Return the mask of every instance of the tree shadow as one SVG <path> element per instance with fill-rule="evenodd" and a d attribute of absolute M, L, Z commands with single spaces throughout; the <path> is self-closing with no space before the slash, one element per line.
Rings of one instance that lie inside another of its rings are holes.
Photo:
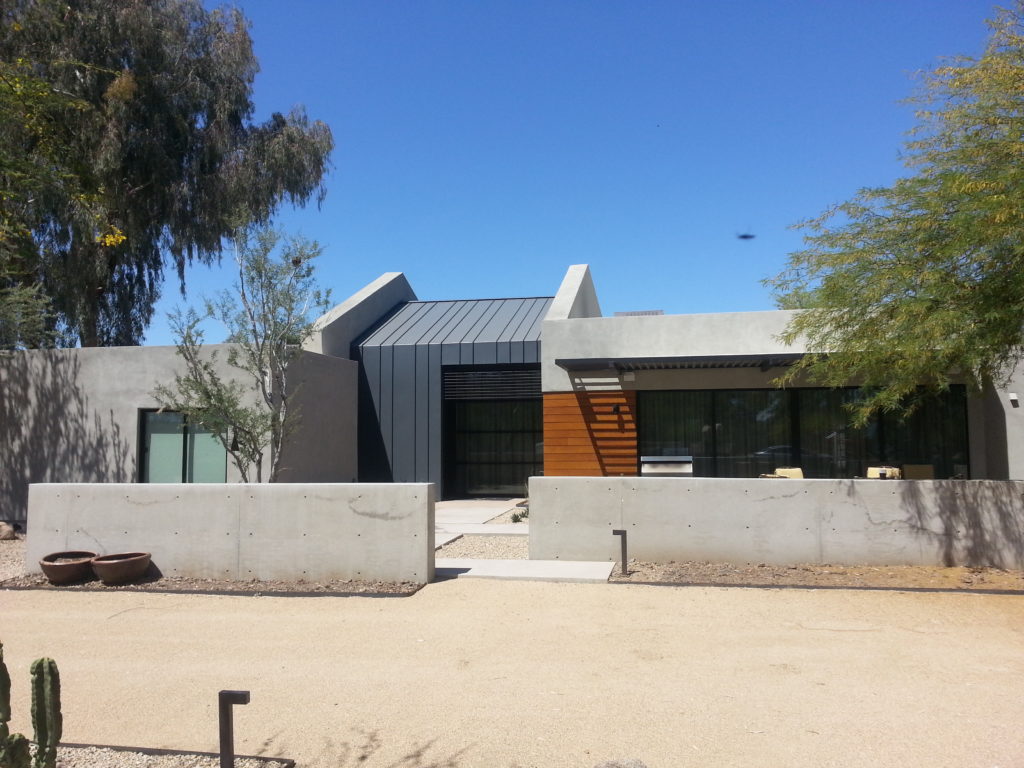
<path fill-rule="evenodd" d="M 424 743 L 414 743 L 404 754 L 396 759 L 375 760 L 385 743 L 377 730 L 369 731 L 355 730 L 356 735 L 352 740 L 335 742 L 327 738 L 323 738 L 323 745 L 314 763 L 332 765 L 338 768 L 354 768 L 358 766 L 378 766 L 378 768 L 459 768 L 461 759 L 468 747 L 446 756 L 436 754 L 436 740 L 431 740 Z"/>
<path fill-rule="evenodd" d="M 76 350 L 20 352 L 0 355 L 0 475 L 0 520 L 26 522 L 29 484 L 48 482 L 131 482 L 136 478 L 136 460 L 132 447 L 134 440 L 125 436 L 112 408 L 106 409 L 93 406 L 81 380 L 81 363 Z"/>
<path fill-rule="evenodd" d="M 900 493 L 909 517 L 907 522 L 939 549 L 943 564 L 947 566 L 962 565 L 973 567 L 1024 568 L 1024 483 L 1012 481 L 980 480 L 938 480 L 934 481 L 900 481 Z"/>

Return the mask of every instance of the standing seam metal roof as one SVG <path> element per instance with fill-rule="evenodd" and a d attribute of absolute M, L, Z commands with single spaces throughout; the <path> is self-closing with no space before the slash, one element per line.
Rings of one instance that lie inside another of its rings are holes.
<path fill-rule="evenodd" d="M 407 302 L 359 343 L 359 347 L 412 345 L 539 341 L 542 320 L 554 297 L 425 301 Z"/>

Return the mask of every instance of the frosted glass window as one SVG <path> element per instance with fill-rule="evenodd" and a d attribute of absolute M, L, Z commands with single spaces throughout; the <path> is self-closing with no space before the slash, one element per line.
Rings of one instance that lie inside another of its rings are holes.
<path fill-rule="evenodd" d="M 146 411 L 141 413 L 141 433 L 142 455 L 140 459 L 140 481 L 151 483 L 172 483 L 193 482 L 222 483 L 226 481 L 226 450 L 214 436 L 200 426 L 188 423 L 182 413 Z"/>

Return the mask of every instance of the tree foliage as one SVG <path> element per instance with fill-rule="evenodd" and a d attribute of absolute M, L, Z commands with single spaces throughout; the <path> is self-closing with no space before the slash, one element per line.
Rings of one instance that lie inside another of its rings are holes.
<path fill-rule="evenodd" d="M 801 225 L 809 230 L 805 250 L 792 254 L 786 270 L 767 282 L 776 289 L 782 307 L 806 309 L 793 320 L 784 337 L 789 343 L 803 337 L 812 353 L 783 377 L 783 384 L 805 375 L 828 386 L 864 384 L 868 395 L 857 407 L 861 423 L 874 411 L 911 409 L 919 395 L 944 390 L 959 377 L 977 388 L 990 381 L 1003 384 L 1024 352 L 1024 21 L 1024 3 L 1014 9 L 997 11 L 983 55 L 977 58 L 955 57 L 925 74 L 917 97 L 919 123 L 907 144 L 907 167 L 913 172 L 888 187 L 861 190 L 856 197 Z"/>
<path fill-rule="evenodd" d="M 88 108 L 83 102 L 55 92 L 49 84 L 33 75 L 30 65 L 24 59 L 0 63 L 0 137 L 5 137 L 0 143 L 0 349 L 6 350 L 45 345 L 54 341 L 49 302 L 35 278 L 37 250 L 32 230 L 41 222 L 37 217 L 41 202 L 59 198 L 71 200 L 85 217 L 92 214 L 90 201 L 85 198 L 66 154 L 65 114 Z"/>
<path fill-rule="evenodd" d="M 326 124 L 310 121 L 301 109 L 253 123 L 252 85 L 258 68 L 244 15 L 237 9 L 206 10 L 199 0 L 10 0 L 0 11 L 0 59 L 5 67 L 28 66 L 31 76 L 82 108 L 63 110 L 57 148 L 72 185 L 51 187 L 51 194 L 27 197 L 34 261 L 25 268 L 50 300 L 60 326 L 75 333 L 83 345 L 139 343 L 160 292 L 165 263 L 173 266 L 183 287 L 185 265 L 193 260 L 210 264 L 219 258 L 223 241 L 241 224 L 266 222 L 281 203 L 303 204 L 321 198 L 333 140 Z M 47 157 L 46 152 L 31 135 L 5 133 L 0 139 L 4 154 Z M 18 177 L 5 180 L 16 188 Z"/>
<path fill-rule="evenodd" d="M 322 252 L 319 244 L 295 237 L 282 244 L 279 232 L 264 227 L 241 232 L 235 243 L 238 278 L 234 291 L 222 291 L 215 299 L 206 301 L 203 314 L 191 309 L 170 315 L 178 352 L 185 365 L 185 373 L 175 377 L 174 387 L 158 386 L 155 395 L 166 408 L 186 414 L 188 422 L 200 424 L 214 434 L 228 452 L 246 483 L 254 467 L 257 482 L 261 481 L 264 455 L 270 451 L 269 479 L 272 483 L 280 472 L 281 447 L 300 417 L 292 403 L 298 385 L 289 378 L 302 345 L 315 332 L 311 314 L 319 315 L 329 307 L 329 294 L 318 290 L 312 261 Z M 212 318 L 229 331 L 226 361 L 243 375 L 224 378 L 218 371 L 217 351 L 204 349 L 203 323 Z"/>

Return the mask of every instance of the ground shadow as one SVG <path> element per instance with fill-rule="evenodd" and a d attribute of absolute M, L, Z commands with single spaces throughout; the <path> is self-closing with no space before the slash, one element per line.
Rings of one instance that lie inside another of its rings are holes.
<path fill-rule="evenodd" d="M 336 742 L 328 738 L 323 738 L 323 745 L 315 761 L 318 764 L 332 765 L 338 768 L 352 768 L 372 765 L 381 768 L 460 768 L 460 760 L 469 748 L 467 747 L 448 755 L 437 755 L 436 739 L 423 743 L 413 743 L 402 756 L 395 759 L 375 759 L 385 743 L 378 730 L 366 731 L 354 730 L 355 736 L 350 740 Z"/>

